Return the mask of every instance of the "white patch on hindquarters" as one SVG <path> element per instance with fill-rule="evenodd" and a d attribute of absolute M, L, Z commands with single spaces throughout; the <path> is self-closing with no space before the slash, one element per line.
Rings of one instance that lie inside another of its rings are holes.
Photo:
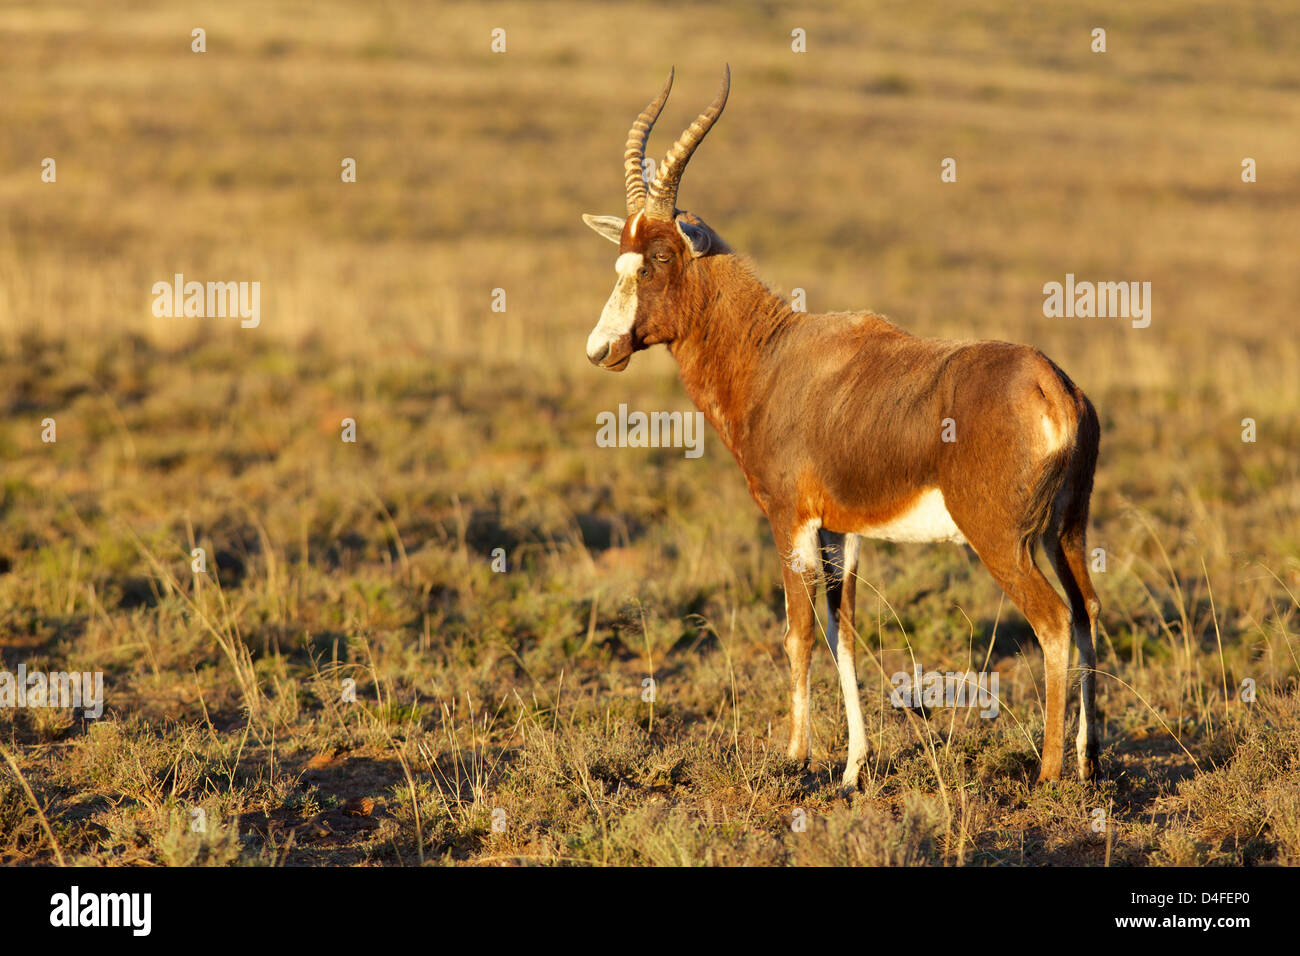
<path fill-rule="evenodd" d="M 919 495 L 906 510 L 887 522 L 856 529 L 856 533 L 869 538 L 897 542 L 931 542 L 944 541 L 959 544 L 967 543 L 965 538 L 953 520 L 947 509 L 942 492 L 937 488 L 929 488 Z"/>
<path fill-rule="evenodd" d="M 1043 414 L 1042 419 L 1042 426 L 1045 438 L 1045 446 L 1048 453 L 1054 452 L 1061 447 L 1064 442 L 1063 430 L 1056 424 L 1048 414 Z"/>

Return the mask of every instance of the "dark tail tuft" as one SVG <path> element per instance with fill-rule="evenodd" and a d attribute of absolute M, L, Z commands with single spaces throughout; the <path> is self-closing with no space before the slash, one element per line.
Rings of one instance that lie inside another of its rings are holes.
<path fill-rule="evenodd" d="M 1019 539 L 1016 557 L 1018 566 L 1022 567 L 1031 564 L 1034 544 L 1047 529 L 1051 521 L 1055 500 L 1067 477 L 1075 450 L 1074 435 L 1045 461 L 1031 492 L 1019 531 Z"/>
<path fill-rule="evenodd" d="M 1069 434 L 1059 449 L 1043 462 L 1024 511 L 1017 550 L 1017 562 L 1022 568 L 1026 561 L 1032 563 L 1033 545 L 1051 524 L 1057 497 L 1066 482 L 1071 482 L 1073 501 L 1065 503 L 1065 512 L 1060 516 L 1066 527 L 1076 525 L 1081 531 L 1086 525 L 1089 498 L 1091 494 L 1100 438 L 1100 424 L 1094 405 L 1070 383 L 1075 400 L 1072 404 L 1077 411 L 1067 417 Z"/>

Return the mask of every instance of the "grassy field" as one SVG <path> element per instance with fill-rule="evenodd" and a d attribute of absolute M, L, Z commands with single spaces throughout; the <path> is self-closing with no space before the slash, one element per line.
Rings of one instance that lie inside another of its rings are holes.
<path fill-rule="evenodd" d="M 1231 12 L 1209 1 L 1095 5 L 888 2 L 812 10 L 779 4 L 375 3 L 127 3 L 111 16 L 90 0 L 0 6 L 0 670 L 103 672 L 106 710 L 94 721 L 71 709 L 0 708 L 0 861 L 10 864 L 764 864 L 1111 865 L 1300 863 L 1300 361 L 1297 202 L 1300 186 L 1300 12 L 1283 0 Z M 730 106 L 682 181 L 681 201 L 747 254 L 775 290 L 805 289 L 810 311 L 872 308 L 918 335 L 1009 339 L 1042 347 L 1093 398 L 1104 427 L 1089 547 L 1105 549 L 1099 693 L 1105 780 L 1035 788 L 1043 664 L 1031 631 L 967 548 L 866 543 L 858 598 L 863 698 L 877 759 L 852 803 L 836 796 L 847 738 L 830 653 L 814 656 L 813 767 L 786 761 L 787 678 L 778 556 L 738 469 L 711 431 L 697 460 L 677 450 L 596 447 L 600 411 L 689 408 L 666 351 L 642 353 L 622 376 L 593 370 L 582 349 L 612 284 L 613 248 L 584 227 L 580 213 L 623 213 L 621 154 L 628 125 L 675 63 L 678 83 L 650 150 L 657 156 L 712 95 L 724 60 L 734 71 Z M 995 721 L 958 709 L 896 710 L 886 678 L 914 657 L 930 670 L 997 670 L 1006 704 Z M 1152 323 L 1044 317 L 1042 285 L 1065 277 L 1152 282 Z M 259 281 L 261 319 L 155 317 L 151 286 L 178 273 L 199 281 Z M 1107 28 L 1107 53 L 1090 52 L 1092 28 Z M 944 157 L 957 160 L 957 183 L 939 181 Z M 1258 162 L 1258 182 L 1242 183 L 1242 158 Z M 344 157 L 356 159 L 357 182 L 340 181 Z M 206 53 L 191 52 L 193 28 L 206 29 Z"/>

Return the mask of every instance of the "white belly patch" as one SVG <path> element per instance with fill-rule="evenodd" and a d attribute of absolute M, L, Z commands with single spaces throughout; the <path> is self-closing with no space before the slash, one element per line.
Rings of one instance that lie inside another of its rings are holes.
<path fill-rule="evenodd" d="M 948 511 L 942 493 L 938 488 L 930 488 L 923 492 L 908 509 L 887 522 L 855 529 L 855 533 L 873 539 L 897 542 L 930 542 L 943 541 L 960 544 L 967 543 Z"/>

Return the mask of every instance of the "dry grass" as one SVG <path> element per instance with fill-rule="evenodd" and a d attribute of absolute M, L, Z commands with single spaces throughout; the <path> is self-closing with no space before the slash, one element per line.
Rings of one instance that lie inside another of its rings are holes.
<path fill-rule="evenodd" d="M 91 2 L 8 4 L 0 13 L 0 83 L 7 92 L 0 161 L 0 641 L 3 668 L 104 671 L 108 711 L 96 722 L 69 711 L 0 710 L 0 860 L 73 863 L 1110 864 L 1300 863 L 1300 709 L 1296 692 L 1300 579 L 1300 397 L 1294 197 L 1300 185 L 1299 15 L 1282 1 L 1228 14 L 1212 3 L 1160 2 L 1118 12 L 972 3 L 931 13 L 910 2 L 798 12 L 774 4 L 625 6 L 557 4 L 260 4 L 231 0 L 180 12 L 142 2 L 108 18 Z M 595 414 L 611 408 L 687 408 L 668 354 L 645 353 L 620 377 L 591 370 L 581 349 L 610 285 L 611 250 L 578 217 L 621 210 L 620 151 L 628 122 L 675 62 L 679 81 L 664 127 L 678 127 L 708 99 L 724 58 L 735 73 L 731 105 L 684 180 L 682 201 L 750 255 L 776 289 L 805 288 L 811 310 L 873 307 L 918 334 L 1012 339 L 1044 347 L 1092 397 L 1104 419 L 1092 545 L 1107 549 L 1100 689 L 1107 781 L 1032 788 L 1041 722 L 1041 661 L 1028 627 L 966 550 L 869 544 L 859 592 L 864 698 L 877 756 L 865 794 L 846 805 L 834 795 L 845 736 L 828 655 L 815 663 L 814 768 L 806 773 L 785 762 L 786 675 L 776 554 L 736 467 L 711 433 L 703 454 L 595 447 Z M 1010 701 L 995 722 L 963 712 L 902 713 L 889 706 L 885 679 L 913 654 L 933 669 L 997 668 Z M 1153 282 L 1153 325 L 1043 318 L 1041 285 L 1064 276 Z M 262 323 L 153 317 L 150 287 L 173 275 L 262 283 Z M 1088 30 L 1108 27 L 1110 53 L 1088 52 Z M 1258 159 L 1259 183 L 1240 183 L 1241 157 Z M 358 158 L 359 182 L 339 182 L 342 157 Z M 489 53 L 489 30 L 507 28 L 506 55 Z M 944 156 L 958 159 L 958 184 L 939 183 Z M 208 29 L 208 53 L 189 52 L 192 27 Z M 792 28 L 808 30 L 808 54 L 789 52 Z M 57 184 L 39 182 L 42 157 L 57 159 Z M 338 440 L 343 417 L 358 421 L 358 444 Z M 209 572 L 191 573 L 191 548 L 207 549 Z M 57 419 L 58 443 L 41 442 L 43 418 Z M 647 675 L 659 682 L 654 708 L 640 698 Z M 1240 441 L 1243 417 L 1258 422 L 1258 442 Z M 1245 678 L 1259 687 L 1255 705 L 1237 699 Z M 1095 808 L 1107 810 L 1109 834 L 1091 830 Z M 493 549 L 505 548 L 509 571 L 492 573 Z"/>

